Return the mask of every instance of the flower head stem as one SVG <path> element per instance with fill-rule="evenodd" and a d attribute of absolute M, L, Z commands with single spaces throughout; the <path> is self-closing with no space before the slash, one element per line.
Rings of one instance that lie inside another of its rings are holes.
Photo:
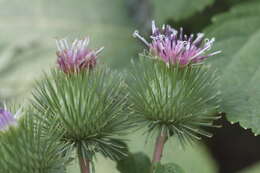
<path fill-rule="evenodd" d="M 156 140 L 154 152 L 153 157 L 153 162 L 152 160 L 153 165 L 160 162 L 163 155 L 164 146 L 167 140 L 167 136 L 165 132 L 163 131 L 161 131 L 158 136 Z"/>
<path fill-rule="evenodd" d="M 79 164 L 81 172 L 82 173 L 90 173 L 90 160 L 84 157 L 82 153 L 81 147 L 76 148 L 78 149 L 78 156 Z"/>
<path fill-rule="evenodd" d="M 79 156 L 79 161 L 81 172 L 82 173 L 90 173 L 90 161 L 88 159 L 84 159 L 84 158 Z"/>
<path fill-rule="evenodd" d="M 168 138 L 165 131 L 161 130 L 156 139 L 155 146 L 154 150 L 152 163 L 150 171 L 152 172 L 150 173 L 154 173 L 154 170 L 157 164 L 161 162 L 161 159 L 163 155 L 164 147 L 165 143 L 166 143 Z"/>

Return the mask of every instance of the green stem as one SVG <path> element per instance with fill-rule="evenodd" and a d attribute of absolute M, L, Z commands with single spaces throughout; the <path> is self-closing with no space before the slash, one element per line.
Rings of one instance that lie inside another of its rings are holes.
<path fill-rule="evenodd" d="M 156 164 L 160 163 L 161 159 L 163 155 L 164 146 L 167 140 L 167 136 L 165 132 L 163 131 L 161 131 L 158 136 L 156 140 L 155 147 L 153 155 L 152 166 L 153 168 Z"/>
<path fill-rule="evenodd" d="M 90 163 L 88 159 L 80 158 L 79 157 L 80 170 L 81 168 L 81 173 L 90 173 Z"/>
<path fill-rule="evenodd" d="M 90 160 L 86 158 L 84 158 L 82 153 L 80 147 L 78 147 L 78 156 L 79 164 L 81 171 L 81 173 L 90 173 Z"/>

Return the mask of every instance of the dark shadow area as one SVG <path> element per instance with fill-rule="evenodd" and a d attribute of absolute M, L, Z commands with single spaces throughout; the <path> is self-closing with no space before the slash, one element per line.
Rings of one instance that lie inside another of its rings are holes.
<path fill-rule="evenodd" d="M 239 3 L 243 3 L 251 1 L 255 1 L 253 0 L 215 0 L 213 4 L 204 9 L 203 11 L 195 13 L 194 15 L 181 21 L 169 20 L 166 22 L 170 24 L 175 27 L 173 28 L 178 28 L 182 27 L 184 28 L 186 33 L 194 33 L 203 31 L 204 27 L 205 28 L 212 23 L 211 21 L 212 17 L 217 15 L 218 14 L 229 11 L 231 7 Z"/>
<path fill-rule="evenodd" d="M 222 128 L 214 129 L 209 130 L 215 135 L 211 138 L 205 139 L 204 140 L 213 158 L 217 161 L 219 168 L 219 173 L 235 173 L 240 170 L 246 167 L 250 166 L 260 160 L 260 152 L 259 148 L 260 144 L 260 136 L 254 136 L 250 129 L 245 130 L 237 123 L 231 124 L 224 116 L 215 123 L 222 126 Z"/>

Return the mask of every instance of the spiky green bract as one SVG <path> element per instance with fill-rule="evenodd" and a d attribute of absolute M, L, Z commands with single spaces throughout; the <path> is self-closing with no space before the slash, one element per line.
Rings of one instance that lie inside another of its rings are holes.
<path fill-rule="evenodd" d="M 168 137 L 173 136 L 177 136 L 182 144 L 189 142 L 192 142 L 196 139 L 200 139 L 200 135 L 211 136 L 207 131 L 203 130 L 202 126 L 213 126 L 211 122 L 218 117 L 212 116 L 216 113 L 218 106 L 218 97 L 219 93 L 216 88 L 217 78 L 214 72 L 206 65 L 187 66 L 183 67 L 176 65 L 168 65 L 162 62 L 146 57 L 141 57 L 140 62 L 133 62 L 132 78 L 129 82 L 130 98 L 132 105 L 131 109 L 135 112 L 136 118 L 140 124 L 141 123 L 140 127 L 147 127 L 149 135 L 160 132 L 162 132 Z"/>
<path fill-rule="evenodd" d="M 59 127 L 57 133 L 63 134 L 63 140 L 68 146 L 68 148 L 77 148 L 80 156 L 89 160 L 93 160 L 92 158 L 96 152 L 100 152 L 106 157 L 116 160 L 124 156 L 127 149 L 121 136 L 123 135 L 130 126 L 128 119 L 128 115 L 125 110 L 126 108 L 126 92 L 123 92 L 125 85 L 120 75 L 116 72 L 114 72 L 105 67 L 101 66 L 90 70 L 81 71 L 81 72 L 68 75 L 58 70 L 52 70 L 50 75 L 45 75 L 44 79 L 38 83 L 33 93 L 34 98 L 33 103 L 34 106 L 41 114 L 40 118 L 49 126 L 56 122 Z"/>
<path fill-rule="evenodd" d="M 65 173 L 65 164 L 67 161 L 66 157 L 62 156 L 61 152 L 64 147 L 59 141 L 59 136 L 51 135 L 54 128 L 48 130 L 49 137 L 47 138 L 44 137 L 46 132 L 40 122 L 36 120 L 30 111 L 24 114 L 18 122 L 17 126 L 12 126 L 7 130 L 0 132 L 0 172 L 3 173 Z"/>

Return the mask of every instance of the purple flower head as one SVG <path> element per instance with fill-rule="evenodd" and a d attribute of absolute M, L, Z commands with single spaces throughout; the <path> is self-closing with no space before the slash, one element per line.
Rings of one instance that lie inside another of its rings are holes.
<path fill-rule="evenodd" d="M 185 35 L 182 28 L 178 31 L 172 28 L 168 25 L 163 25 L 162 29 L 157 28 L 154 21 L 152 23 L 152 27 L 151 44 L 147 41 L 141 36 L 139 34 L 136 30 L 133 35 L 134 37 L 138 38 L 149 47 L 151 53 L 162 60 L 167 64 L 178 64 L 181 66 L 185 66 L 189 64 L 196 64 L 200 63 L 205 59 L 209 57 L 217 54 L 222 51 L 218 51 L 208 54 L 205 53 L 210 50 L 216 38 L 208 39 L 204 39 L 204 34 L 199 32 L 195 38 L 193 34 L 189 36 Z"/>
<path fill-rule="evenodd" d="M 66 39 L 57 40 L 56 42 L 58 50 L 57 52 L 59 68 L 65 72 L 66 73 L 73 73 L 81 71 L 85 69 L 90 69 L 94 68 L 97 62 L 97 56 L 103 49 L 103 47 L 95 51 L 88 48 L 89 40 L 89 38 L 86 38 L 82 40 L 78 40 L 76 39 L 70 46 L 68 43 Z"/>
<path fill-rule="evenodd" d="M 8 111 L 6 109 L 0 108 L 0 131 L 4 131 L 8 129 L 10 126 L 15 125 L 17 124 L 17 120 L 15 119 L 15 115 L 13 115 Z"/>

